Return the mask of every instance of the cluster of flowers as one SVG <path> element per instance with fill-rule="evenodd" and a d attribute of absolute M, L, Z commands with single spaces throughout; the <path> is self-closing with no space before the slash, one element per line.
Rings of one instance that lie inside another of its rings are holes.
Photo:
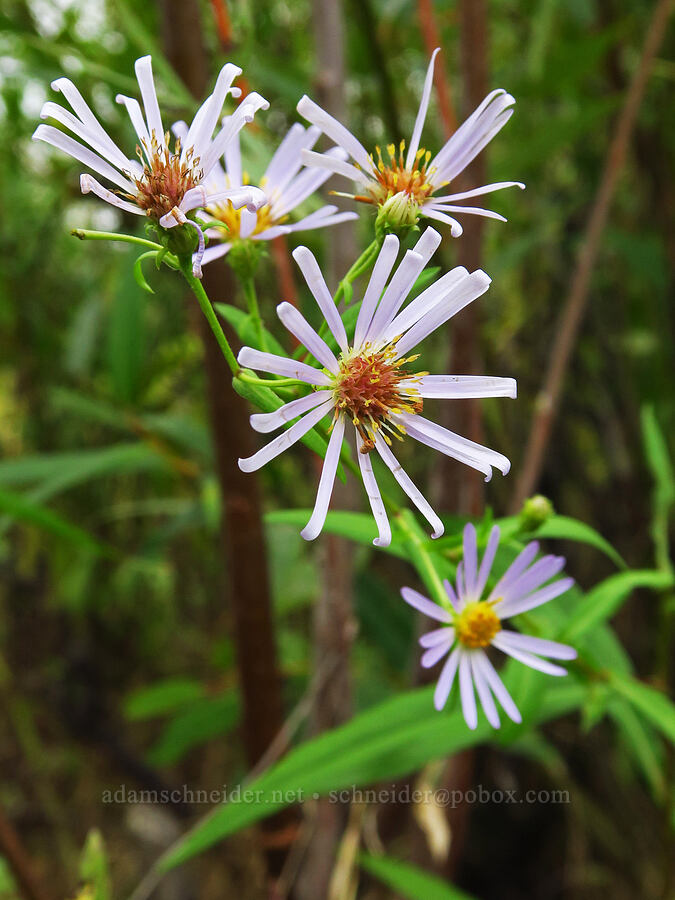
<path fill-rule="evenodd" d="M 53 125 L 40 124 L 33 136 L 66 152 L 114 186 L 111 191 L 90 174 L 81 174 L 81 187 L 127 213 L 148 217 L 165 234 L 178 226 L 194 230 L 193 272 L 200 277 L 201 266 L 227 254 L 240 241 L 264 241 L 296 231 L 327 227 L 357 216 L 329 204 L 292 223 L 289 215 L 334 174 L 354 181 L 360 193 L 343 195 L 376 208 L 381 245 L 350 336 L 313 254 L 304 246 L 292 253 L 323 317 L 322 337 L 293 305 L 281 302 L 276 311 L 282 323 L 307 351 L 304 362 L 246 346 L 239 352 L 238 365 L 296 381 L 304 393 L 273 412 L 252 415 L 251 427 L 264 433 L 295 423 L 239 466 L 248 472 L 256 470 L 301 439 L 327 415 L 333 419 L 314 509 L 301 535 L 308 540 L 318 537 L 326 520 L 348 420 L 353 424 L 360 471 L 378 530 L 375 545 L 388 546 L 392 531 L 373 470 L 371 452 L 375 452 L 431 527 L 433 539 L 443 534 L 444 525 L 392 452 L 393 440 L 410 437 L 491 477 L 493 466 L 506 475 L 511 465 L 505 456 L 456 434 L 422 416 L 424 400 L 517 396 L 513 378 L 466 375 L 433 375 L 416 369 L 417 347 L 428 336 L 489 289 L 491 279 L 481 270 L 452 269 L 405 304 L 442 238 L 429 226 L 396 267 L 400 244 L 394 232 L 409 229 L 425 218 L 450 226 L 451 235 L 458 238 L 463 230 L 455 215 L 474 214 L 504 220 L 497 212 L 457 203 L 510 186 L 525 187 L 518 182 L 500 182 L 457 193 L 441 194 L 509 120 L 515 99 L 503 90 L 492 91 L 435 156 L 419 146 L 431 95 L 436 50 L 430 62 L 410 143 L 388 146 L 386 160 L 378 147 L 374 156 L 340 123 L 305 95 L 297 108 L 311 126 L 293 125 L 276 150 L 259 185 L 249 185 L 241 160 L 238 132 L 269 104 L 257 93 L 249 93 L 230 116 L 222 116 L 227 96 L 241 96 L 233 82 L 242 70 L 229 63 L 220 70 L 213 92 L 198 110 L 191 124 L 175 122 L 171 133 L 164 130 L 149 57 L 139 58 L 135 68 L 144 109 L 136 99 L 120 95 L 137 136 L 136 160 L 118 149 L 70 79 L 60 78 L 51 85 L 69 102 L 72 112 L 52 102 L 45 103 L 41 117 L 61 123 L 75 138 Z M 423 666 L 431 667 L 448 654 L 435 691 L 435 706 L 443 709 L 458 672 L 462 710 L 469 728 L 477 727 L 475 689 L 490 724 L 500 727 L 495 698 L 513 721 L 520 722 L 520 714 L 485 652 L 490 645 L 533 668 L 557 676 L 566 671 L 542 658 L 573 659 L 573 648 L 501 628 L 503 619 L 533 609 L 569 589 L 571 578 L 551 581 L 565 565 L 562 557 L 538 556 L 538 544 L 530 543 L 484 597 L 499 541 L 499 528 L 492 529 L 479 567 L 476 532 L 470 523 L 464 531 L 463 562 L 458 565 L 455 588 L 447 580 L 441 606 L 407 587 L 401 591 L 405 601 L 441 624 L 420 638 Z M 322 154 L 312 150 L 322 132 L 336 145 Z"/>

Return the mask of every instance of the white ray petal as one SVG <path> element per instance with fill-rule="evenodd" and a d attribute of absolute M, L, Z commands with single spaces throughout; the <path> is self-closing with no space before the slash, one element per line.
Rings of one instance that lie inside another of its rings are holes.
<path fill-rule="evenodd" d="M 41 119 L 54 119 L 64 125 L 78 138 L 86 143 L 98 154 L 107 159 L 122 171 L 129 171 L 134 170 L 138 172 L 140 168 L 139 164 L 127 158 L 112 142 L 105 134 L 106 140 L 101 140 L 99 132 L 103 129 L 94 130 L 82 123 L 79 119 L 67 110 L 52 101 L 48 101 L 43 105 L 40 115 Z"/>
<path fill-rule="evenodd" d="M 289 402 L 272 412 L 255 414 L 251 415 L 250 422 L 252 428 L 260 433 L 268 433 L 276 429 L 309 411 L 325 401 L 326 397 L 326 391 L 316 391 L 305 396 Z"/>
<path fill-rule="evenodd" d="M 522 720 L 520 712 L 486 654 L 482 653 L 479 661 L 479 665 L 493 693 L 504 710 L 511 720 L 519 724 Z"/>
<path fill-rule="evenodd" d="M 340 416 L 334 423 L 323 465 L 314 509 L 308 523 L 301 532 L 301 536 L 306 540 L 314 540 L 320 533 L 325 522 L 334 485 L 344 434 L 345 423 L 344 416 Z"/>
<path fill-rule="evenodd" d="M 420 663 L 423 668 L 431 668 L 445 656 L 452 646 L 453 640 L 450 638 L 446 637 L 446 640 L 442 643 L 437 644 L 427 650 L 422 656 L 420 660 Z"/>
<path fill-rule="evenodd" d="M 391 544 L 391 529 L 384 504 L 374 475 L 370 453 L 363 452 L 364 441 L 356 431 L 357 443 L 359 448 L 358 457 L 359 465 L 365 489 L 378 530 L 378 536 L 373 542 L 374 546 L 385 547 Z"/>
<path fill-rule="evenodd" d="M 339 371 L 338 361 L 332 351 L 325 342 L 317 333 L 298 310 L 288 302 L 283 302 L 276 307 L 277 314 L 280 320 L 291 334 L 325 367 L 335 374 Z"/>
<path fill-rule="evenodd" d="M 125 106 L 131 122 L 139 140 L 142 149 L 149 160 L 151 143 L 146 123 L 141 110 L 140 105 L 135 98 L 131 98 L 121 94 L 117 94 L 115 99 L 117 103 Z"/>
<path fill-rule="evenodd" d="M 400 244 L 399 240 L 395 235 L 391 234 L 386 236 L 380 250 L 367 286 L 359 312 L 355 329 L 354 342 L 355 349 L 361 349 L 371 323 L 373 315 L 381 296 L 388 278 L 396 259 Z"/>
<path fill-rule="evenodd" d="M 508 637 L 508 641 L 512 647 L 539 655 L 562 660 L 574 660 L 577 656 L 577 651 L 573 647 L 561 643 L 508 630 L 502 630 L 501 634 Z"/>
<path fill-rule="evenodd" d="M 433 204 L 444 204 L 450 202 L 455 202 L 460 200 L 469 199 L 506 188 L 515 186 L 525 190 L 525 184 L 513 181 L 511 182 L 498 182 L 461 192 L 442 196 L 433 196 Z"/>
<path fill-rule="evenodd" d="M 565 558 L 549 554 L 538 560 L 514 582 L 502 590 L 502 599 L 494 608 L 502 615 L 503 610 L 507 611 L 503 615 L 511 615 L 510 611 L 514 604 L 522 600 L 533 591 L 540 587 L 560 572 L 565 564 Z"/>
<path fill-rule="evenodd" d="M 53 126 L 40 124 L 33 134 L 33 140 L 41 140 L 61 150 L 119 187 L 126 192 L 135 195 L 136 190 L 131 181 L 126 178 L 99 156 L 72 138 Z"/>
<path fill-rule="evenodd" d="M 292 255 L 302 272 L 303 276 L 319 307 L 325 319 L 328 326 L 342 351 L 347 353 L 348 347 L 347 338 L 344 325 L 329 291 L 315 257 L 308 248 L 302 246 L 295 249 Z"/>
<path fill-rule="evenodd" d="M 152 139 L 154 135 L 160 149 L 164 149 L 164 131 L 154 83 L 152 68 L 151 57 L 147 55 L 138 59 L 135 64 L 135 70 L 143 102 L 148 131 Z"/>
<path fill-rule="evenodd" d="M 100 123 L 76 87 L 70 79 L 62 77 L 51 82 L 51 87 L 58 92 L 62 93 L 81 122 L 90 133 L 95 134 L 99 143 L 108 150 L 103 155 L 113 161 L 117 155 L 124 156 Z"/>
<path fill-rule="evenodd" d="M 406 159 L 406 168 L 410 169 L 415 159 L 420 143 L 421 136 L 428 108 L 433 82 L 434 65 L 436 56 L 440 52 L 440 48 L 436 48 L 432 54 L 425 78 L 422 96 L 415 123 Z"/>
<path fill-rule="evenodd" d="M 523 650 L 521 650 L 514 646 L 503 632 L 500 632 L 493 638 L 492 645 L 501 650 L 508 655 L 531 668 L 553 676 L 562 676 L 567 675 L 567 671 L 562 667 L 551 663 Z"/>
<path fill-rule="evenodd" d="M 324 134 L 330 138 L 339 146 L 346 150 L 365 172 L 374 174 L 373 164 L 366 150 L 356 138 L 350 133 L 346 127 L 320 107 L 305 95 L 300 100 L 296 108 L 299 114 L 321 129 Z"/>
<path fill-rule="evenodd" d="M 390 340 L 404 333 L 426 315 L 449 295 L 469 274 L 465 267 L 457 266 L 429 286 L 406 306 L 395 318 L 388 327 L 383 336 L 383 340 Z"/>
<path fill-rule="evenodd" d="M 82 194 L 92 193 L 112 205 L 124 211 L 137 215 L 145 216 L 145 212 L 137 205 L 128 201 L 123 199 L 118 195 L 106 188 L 90 175 L 83 173 L 80 177 L 80 185 Z"/>
<path fill-rule="evenodd" d="M 528 611 L 546 603 L 566 592 L 574 585 L 574 579 L 570 578 L 563 578 L 521 599 L 516 598 L 498 609 L 496 604 L 495 611 L 499 614 L 501 618 L 511 617 Z"/>
<path fill-rule="evenodd" d="M 231 63 L 227 63 L 221 68 L 212 93 L 203 103 L 194 118 L 182 150 L 182 158 L 192 148 L 196 157 L 202 157 L 206 152 L 215 129 L 219 121 L 225 100 L 230 92 L 232 83 L 242 72 L 241 68 Z M 208 171 L 204 168 L 204 174 L 208 176 Z"/>
<path fill-rule="evenodd" d="M 375 343 L 381 339 L 387 327 L 393 319 L 415 281 L 424 267 L 423 257 L 412 250 L 408 250 L 393 276 L 382 297 L 373 317 L 366 336 L 366 342 Z"/>
<path fill-rule="evenodd" d="M 303 150 L 301 155 L 303 164 L 309 167 L 315 167 L 325 169 L 334 174 L 340 175 L 363 185 L 367 185 L 370 180 L 361 170 L 332 154 L 326 153 L 318 153 L 314 151 L 307 150 Z"/>
<path fill-rule="evenodd" d="M 463 533 L 463 555 L 466 590 L 467 596 L 477 599 L 475 591 L 477 579 L 477 539 L 475 526 L 471 523 L 466 523 Z"/>
<path fill-rule="evenodd" d="M 242 347 L 237 358 L 239 363 L 243 367 L 278 375 L 289 378 L 299 379 L 311 385 L 326 387 L 332 386 L 332 382 L 328 375 L 320 370 L 299 361 L 264 352 L 248 347 Z"/>
<path fill-rule="evenodd" d="M 451 236 L 456 238 L 461 236 L 463 232 L 463 228 L 457 220 L 436 209 L 435 205 L 431 201 L 426 203 L 422 207 L 422 212 L 425 217 L 450 225 L 451 231 Z"/>
<path fill-rule="evenodd" d="M 257 470 L 275 458 L 298 441 L 326 415 L 333 407 L 332 398 L 310 412 L 284 432 L 250 457 L 238 460 L 239 468 L 245 472 L 252 472 Z"/>
<path fill-rule="evenodd" d="M 407 474 L 403 469 L 382 436 L 378 434 L 375 441 L 376 448 L 383 460 L 390 470 L 403 490 L 420 512 L 427 520 L 433 529 L 432 538 L 436 539 L 444 533 L 444 525 L 440 519 Z"/>
<path fill-rule="evenodd" d="M 457 399 L 502 397 L 513 398 L 517 397 L 517 384 L 515 379 L 507 377 L 447 375 L 429 375 L 410 383 L 416 387 L 422 398 Z"/>
<path fill-rule="evenodd" d="M 495 557 L 498 548 L 500 535 L 500 527 L 496 525 L 491 529 L 486 548 L 483 555 L 478 573 L 476 585 L 476 596 L 481 597 L 485 588 Z"/>
<path fill-rule="evenodd" d="M 463 605 L 460 599 L 457 595 L 453 586 L 448 579 L 444 579 L 443 582 L 444 587 L 452 605 L 456 612 L 460 612 L 463 606 Z"/>
<path fill-rule="evenodd" d="M 449 640 L 452 644 L 454 640 L 455 630 L 450 626 L 445 625 L 440 628 L 424 633 L 419 639 L 419 645 L 426 649 L 445 643 Z"/>
<path fill-rule="evenodd" d="M 443 623 L 452 623 L 452 617 L 449 612 L 417 591 L 409 587 L 405 587 L 401 589 L 401 597 L 410 605 L 427 616 Z"/>

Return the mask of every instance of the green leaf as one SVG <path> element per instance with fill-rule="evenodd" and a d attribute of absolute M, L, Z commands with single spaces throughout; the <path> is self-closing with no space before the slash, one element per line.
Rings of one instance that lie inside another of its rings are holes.
<path fill-rule="evenodd" d="M 644 446 L 648 464 L 654 480 L 653 505 L 651 532 L 655 547 L 657 564 L 661 569 L 670 569 L 669 546 L 670 509 L 675 501 L 675 478 L 665 438 L 660 428 L 652 407 L 644 407 L 641 411 L 641 420 Z"/>
<path fill-rule="evenodd" d="M 403 861 L 384 856 L 375 856 L 368 854 L 362 854 L 359 858 L 362 867 L 368 872 L 376 877 L 399 895 L 410 900 L 472 900 L 469 895 L 439 878 L 424 871 L 417 867 Z"/>
<path fill-rule="evenodd" d="M 632 755 L 650 787 L 654 796 L 661 801 L 666 798 L 666 781 L 662 765 L 662 756 L 659 752 L 663 746 L 657 739 L 653 731 L 629 703 L 622 698 L 615 697 L 608 710 L 610 716 L 617 726 L 623 739 L 623 743 Z"/>
<path fill-rule="evenodd" d="M 144 308 L 135 279 L 135 270 L 131 265 L 122 267 L 119 282 L 114 293 L 107 330 L 107 352 L 108 366 L 116 396 L 125 403 L 131 403 L 137 398 L 140 390 L 142 370 L 145 359 L 144 336 Z"/>
<path fill-rule="evenodd" d="M 428 762 L 477 744 L 492 737 L 493 732 L 482 716 L 475 731 L 467 728 L 456 702 L 451 712 L 437 713 L 432 704 L 433 687 L 426 687 L 404 693 L 362 713 L 349 722 L 298 747 L 243 790 L 239 798 L 217 808 L 195 827 L 161 863 L 161 869 L 166 870 L 180 864 L 231 834 L 271 814 L 286 805 L 337 791 L 401 776 L 419 768 Z M 536 724 L 578 708 L 586 694 L 585 688 L 570 678 L 561 684 L 541 676 L 546 683 L 546 689 L 534 720 L 518 727 L 514 737 Z"/>
<path fill-rule="evenodd" d="M 364 513 L 356 513 L 345 511 L 329 511 L 322 531 L 344 537 L 367 546 L 373 546 L 373 540 L 378 536 L 377 527 L 372 516 Z M 276 510 L 268 512 L 265 516 L 265 520 L 270 524 L 286 524 L 301 529 L 305 526 L 311 515 L 311 510 L 305 509 L 296 509 L 292 510 Z M 407 559 L 408 555 L 403 542 L 394 536 L 390 546 L 381 549 L 400 558 Z"/>
<path fill-rule="evenodd" d="M 159 767 L 173 764 L 180 760 L 191 750 L 213 739 L 228 734 L 237 723 L 239 718 L 240 706 L 238 697 L 233 691 L 216 697 L 204 697 L 194 700 L 191 704 L 168 723 L 158 741 L 148 753 L 148 760 L 151 764 Z"/>
<path fill-rule="evenodd" d="M 167 679 L 137 690 L 127 697 L 124 704 L 124 713 L 129 720 L 136 721 L 157 717 L 173 712 L 186 706 L 203 697 L 205 692 L 203 684 L 195 680 L 187 679 Z"/>
<path fill-rule="evenodd" d="M 609 542 L 590 526 L 573 518 L 559 515 L 554 515 L 541 525 L 534 534 L 538 538 L 562 539 L 580 542 L 592 546 L 605 554 L 621 569 L 626 569 L 626 563 Z"/>
<path fill-rule="evenodd" d="M 666 694 L 635 679 L 613 672 L 609 672 L 609 683 L 616 692 L 626 699 L 672 743 L 675 743 L 675 707 Z"/>
<path fill-rule="evenodd" d="M 648 588 L 657 590 L 669 587 L 673 584 L 673 576 L 668 573 L 654 570 L 635 570 L 616 574 L 606 579 L 589 591 L 569 618 L 560 636 L 561 640 L 572 642 L 612 616 L 636 588 Z"/>
<path fill-rule="evenodd" d="M 242 344 L 254 347 L 258 345 L 258 338 L 256 328 L 249 314 L 229 304 L 221 303 L 214 303 L 214 309 L 231 325 Z M 263 332 L 268 352 L 285 357 L 289 355 L 272 333 L 263 327 Z"/>
<path fill-rule="evenodd" d="M 112 896 L 111 883 L 105 847 L 101 833 L 96 829 L 92 829 L 87 835 L 79 866 L 81 880 L 87 884 L 93 892 L 92 900 L 111 900 Z"/>
<path fill-rule="evenodd" d="M 0 512 L 8 514 L 14 520 L 21 523 L 35 526 L 73 544 L 81 550 L 98 555 L 112 557 L 117 555 L 116 551 L 91 536 L 83 530 L 49 509 L 37 503 L 31 501 L 19 494 L 0 489 Z"/>

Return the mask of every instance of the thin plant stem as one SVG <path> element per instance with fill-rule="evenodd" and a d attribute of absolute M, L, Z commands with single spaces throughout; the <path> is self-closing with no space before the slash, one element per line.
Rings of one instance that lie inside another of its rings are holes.
<path fill-rule="evenodd" d="M 106 232 L 76 228 L 71 230 L 71 235 L 76 237 L 81 240 L 106 240 L 118 242 L 134 244 L 160 251 L 165 249 L 158 243 L 139 237 L 122 233 Z"/>
<path fill-rule="evenodd" d="M 426 547 L 426 537 L 422 533 L 411 511 L 407 509 L 400 511 L 397 517 L 397 523 L 406 540 L 411 561 L 433 597 L 441 607 L 451 612 L 453 610 L 440 576 L 437 571 L 432 558 Z"/>
<path fill-rule="evenodd" d="M 265 336 L 254 280 L 251 276 L 241 280 L 248 309 L 257 336 L 258 344 L 258 348 L 264 351 L 267 349 Z"/>
<path fill-rule="evenodd" d="M 212 305 L 206 293 L 200 280 L 195 277 L 192 271 L 192 260 L 190 255 L 179 259 L 180 270 L 193 292 L 212 331 L 233 375 L 238 376 L 240 372 L 240 368 L 228 341 L 218 320 Z"/>

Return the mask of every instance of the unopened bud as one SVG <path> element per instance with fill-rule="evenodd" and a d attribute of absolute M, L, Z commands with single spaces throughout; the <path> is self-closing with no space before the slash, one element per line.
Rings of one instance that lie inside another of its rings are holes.
<path fill-rule="evenodd" d="M 417 203 L 405 192 L 399 192 L 390 197 L 380 206 L 376 221 L 376 231 L 387 233 L 404 231 L 416 225 L 421 211 Z"/>
<path fill-rule="evenodd" d="M 533 532 L 554 515 L 555 511 L 551 501 L 543 495 L 535 495 L 526 500 L 519 515 L 521 530 L 527 532 Z"/>

